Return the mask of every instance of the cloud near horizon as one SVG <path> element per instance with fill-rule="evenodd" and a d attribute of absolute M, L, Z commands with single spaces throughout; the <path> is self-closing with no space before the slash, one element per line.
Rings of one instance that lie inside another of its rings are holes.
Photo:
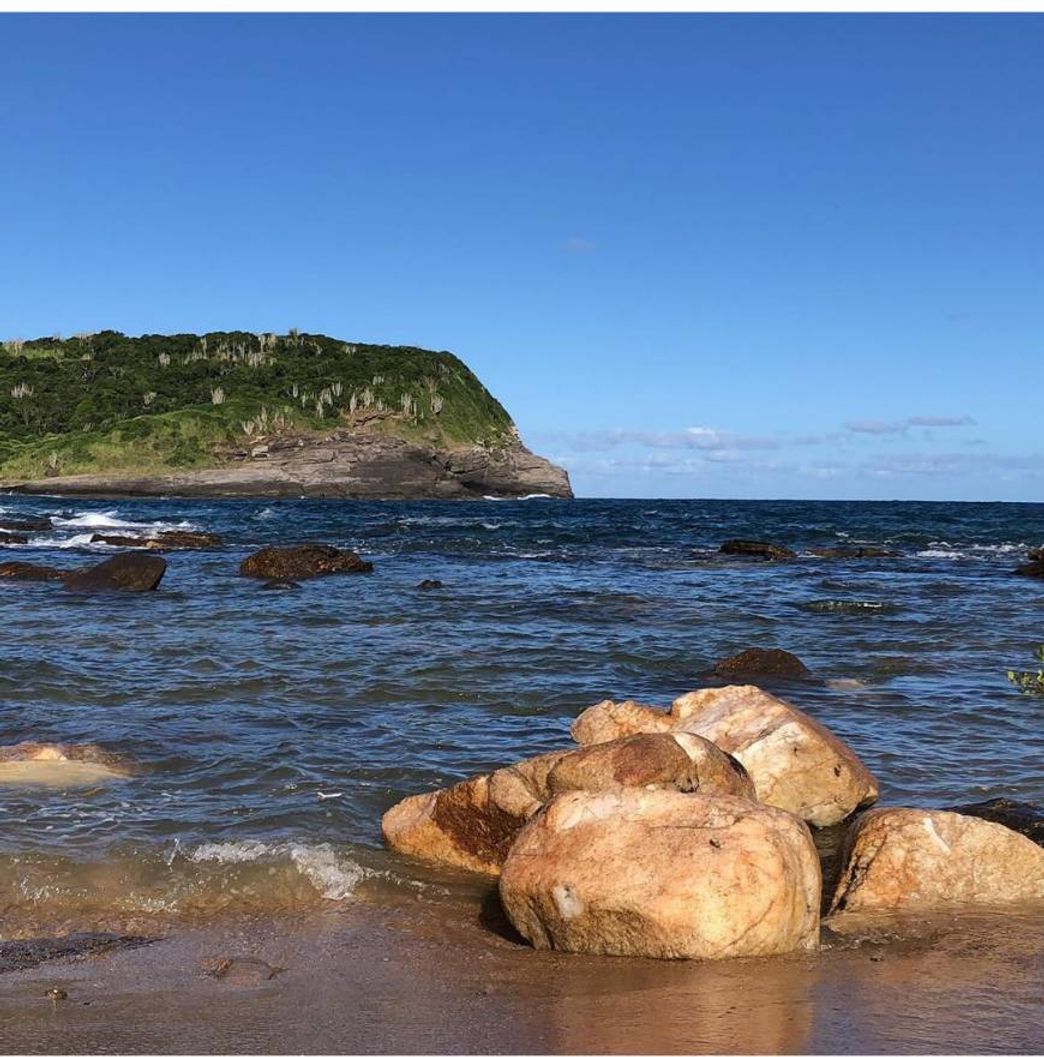
<path fill-rule="evenodd" d="M 930 429 L 962 427 L 976 425 L 975 420 L 970 416 L 947 416 L 917 415 L 898 422 L 891 422 L 883 420 L 851 420 L 844 423 L 844 428 L 850 432 L 878 435 L 901 434 L 913 427 L 921 427 Z"/>

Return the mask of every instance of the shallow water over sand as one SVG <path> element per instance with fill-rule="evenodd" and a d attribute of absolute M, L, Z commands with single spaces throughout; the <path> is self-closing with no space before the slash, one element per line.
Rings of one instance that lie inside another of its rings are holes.
<path fill-rule="evenodd" d="M 0 496 L 4 516 L 53 515 L 59 527 L 0 557 L 76 567 L 114 552 L 89 541 L 92 532 L 197 528 L 223 535 L 223 550 L 166 553 L 170 567 L 158 593 L 141 596 L 79 596 L 53 583 L 0 583 L 0 741 L 93 742 L 138 761 L 140 773 L 126 781 L 79 790 L 0 786 L 0 892 L 9 908 L 40 920 L 96 915 L 117 904 L 127 915 L 311 906 L 352 899 L 441 898 L 454 884 L 397 861 L 379 847 L 379 815 L 397 799 L 513 759 L 567 745 L 570 719 L 607 695 L 663 704 L 700 684 L 708 664 L 748 646 L 779 646 L 797 652 L 817 677 L 781 691 L 849 741 L 881 781 L 883 803 L 942 807 L 997 796 L 1044 803 L 1044 706 L 1007 685 L 1004 669 L 1031 665 L 1030 649 L 1044 638 L 1044 584 L 1010 575 L 1029 547 L 1044 543 L 1044 505 L 579 501 L 376 503 L 321 501 L 90 501 Z M 306 540 L 352 546 L 376 565 L 374 574 L 307 580 L 300 591 L 267 591 L 235 574 L 239 561 L 259 545 Z M 840 561 L 808 557 L 777 564 L 704 561 L 693 555 L 732 537 L 773 540 L 803 551 L 815 546 L 881 546 L 901 552 L 898 557 Z M 442 588 L 418 590 L 424 579 L 442 580 Z"/>

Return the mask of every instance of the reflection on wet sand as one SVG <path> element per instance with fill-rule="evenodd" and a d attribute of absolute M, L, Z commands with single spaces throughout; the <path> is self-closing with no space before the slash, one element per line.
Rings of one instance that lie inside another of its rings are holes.
<path fill-rule="evenodd" d="M 217 922 L 146 946 L 45 964 L 0 976 L 0 1037 L 7 1052 L 279 1052 L 762 1053 L 1039 1052 L 1044 1033 L 1044 920 L 1037 909 L 918 922 L 855 922 L 817 954 L 716 963 L 662 962 L 543 953 L 520 945 L 479 917 L 474 904 L 363 908 L 293 917 Z M 69 999 L 56 1005 L 44 997 L 57 986 Z"/>

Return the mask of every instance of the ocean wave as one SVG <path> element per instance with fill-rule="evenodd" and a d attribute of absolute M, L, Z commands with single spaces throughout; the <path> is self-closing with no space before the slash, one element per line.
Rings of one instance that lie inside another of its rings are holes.
<path fill-rule="evenodd" d="M 539 499 L 548 499 L 553 498 L 550 494 L 544 493 L 535 493 L 522 496 L 504 496 L 484 495 L 483 499 L 489 501 L 507 501 L 512 502 Z"/>
<path fill-rule="evenodd" d="M 238 841 L 205 843 L 198 846 L 187 855 L 189 861 L 197 863 L 240 864 L 269 860 L 275 863 L 288 860 L 324 899 L 341 900 L 348 898 L 354 893 L 359 883 L 369 875 L 369 870 L 340 855 L 329 844 L 309 845 L 293 843 L 267 843 L 256 838 Z"/>
<path fill-rule="evenodd" d="M 899 612 L 901 607 L 893 603 L 865 600 L 822 599 L 809 601 L 801 604 L 800 608 L 810 612 L 819 613 L 864 614 L 893 614 Z"/>
<path fill-rule="evenodd" d="M 178 530 L 193 529 L 197 527 L 193 522 L 185 520 L 179 522 L 157 521 L 134 521 L 119 517 L 116 510 L 109 511 L 89 511 L 67 517 L 57 515 L 51 516 L 55 528 L 76 529 L 131 529 L 158 532 L 166 530 Z"/>

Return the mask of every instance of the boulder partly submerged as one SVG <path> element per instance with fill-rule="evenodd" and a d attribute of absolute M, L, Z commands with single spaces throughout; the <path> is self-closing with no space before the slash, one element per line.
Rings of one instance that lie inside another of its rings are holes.
<path fill-rule="evenodd" d="M 382 833 L 387 844 L 397 851 L 428 862 L 496 876 L 519 830 L 552 795 L 573 791 L 597 792 L 632 787 L 669 789 L 682 792 L 723 793 L 754 799 L 754 785 L 740 764 L 706 740 L 688 733 L 670 734 L 641 734 L 577 750 L 548 753 L 462 782 L 446 789 L 410 797 L 391 808 L 382 819 Z"/>
<path fill-rule="evenodd" d="M 89 542 L 121 547 L 154 550 L 187 549 L 215 549 L 224 545 L 221 537 L 212 533 L 181 530 L 170 530 L 151 537 L 102 534 L 93 534 Z"/>
<path fill-rule="evenodd" d="M 782 649 L 753 647 L 716 663 L 711 670 L 711 674 L 723 679 L 802 679 L 810 674 L 804 663 L 794 654 Z"/>
<path fill-rule="evenodd" d="M 955 812 L 980 818 L 1003 825 L 1029 838 L 1044 848 L 1044 809 L 1036 805 L 1013 800 L 1003 797 L 996 797 L 988 800 L 954 807 L 950 809 Z"/>
<path fill-rule="evenodd" d="M 147 592 L 157 588 L 167 569 L 167 562 L 157 555 L 132 552 L 116 555 L 94 566 L 65 574 L 64 584 L 67 589 L 79 591 L 102 591 Z"/>
<path fill-rule="evenodd" d="M 751 558 L 766 561 L 791 560 L 797 556 L 794 551 L 782 545 L 766 542 L 734 539 L 727 541 L 720 546 L 719 553 L 735 557 Z"/>
<path fill-rule="evenodd" d="M 239 575 L 264 579 L 295 580 L 338 573 L 372 573 L 372 563 L 365 561 L 354 551 L 321 544 L 282 547 L 272 546 L 265 547 L 246 558 L 239 567 Z"/>
<path fill-rule="evenodd" d="M 557 796 L 525 826 L 508 855 L 500 880 L 500 897 L 512 925 L 538 949 L 675 959 L 720 959 L 814 949 L 818 943 L 821 878 L 818 856 L 806 825 L 791 814 L 735 796 L 688 795 L 672 790 L 634 788 L 598 792 L 574 791 Z"/>
<path fill-rule="evenodd" d="M 411 796 L 396 804 L 384 814 L 381 825 L 383 840 L 394 850 L 425 862 L 496 876 L 514 839 L 524 823 L 538 810 L 547 796 L 547 777 L 551 769 L 566 752 L 552 752 L 466 780 L 449 788 Z"/>
<path fill-rule="evenodd" d="M 998 823 L 954 812 L 901 808 L 881 808 L 866 813 L 854 825 L 846 838 L 841 877 L 831 905 L 834 914 L 865 911 L 933 910 L 971 904 L 1004 904 L 1044 898 L 1044 850 L 1030 839 Z"/>
<path fill-rule="evenodd" d="M 58 788 L 90 787 L 107 782 L 128 778 L 136 772 L 134 766 L 124 758 L 91 744 L 75 745 L 56 743 L 25 742 L 14 745 L 0 747 L 0 785 L 19 785 Z"/>
<path fill-rule="evenodd" d="M 603 702 L 584 711 L 572 724 L 573 738 L 584 745 L 620 736 L 616 731 L 683 731 L 700 735 L 740 761 L 752 777 L 759 801 L 791 811 L 817 827 L 831 826 L 878 797 L 877 782 L 851 749 L 817 721 L 790 704 L 752 685 L 703 689 L 676 698 L 669 713 L 632 702 Z"/>
<path fill-rule="evenodd" d="M 61 581 L 65 579 L 68 571 L 21 561 L 0 563 L 0 579 L 4 579 L 20 581 Z"/>

